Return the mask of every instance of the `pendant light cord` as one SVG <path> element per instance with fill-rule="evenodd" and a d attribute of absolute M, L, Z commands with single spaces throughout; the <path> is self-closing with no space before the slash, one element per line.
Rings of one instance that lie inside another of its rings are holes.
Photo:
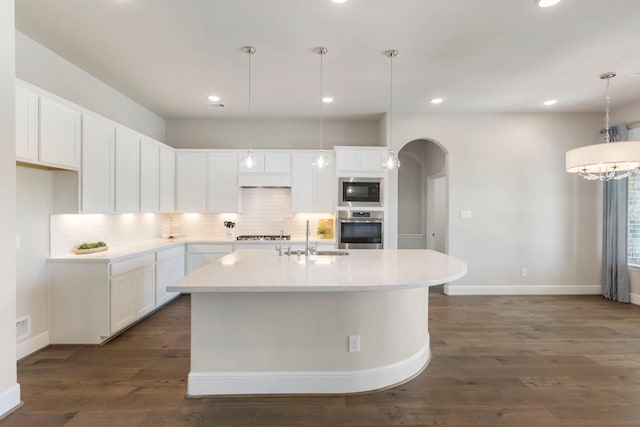
<path fill-rule="evenodd" d="M 605 123 L 605 143 L 609 143 L 610 141 L 610 96 L 609 92 L 610 78 L 607 78 L 606 89 L 606 94 Z"/>
<path fill-rule="evenodd" d="M 324 107 L 323 96 L 323 57 L 326 52 L 326 48 L 320 48 L 320 103 L 321 107 L 320 112 L 320 150 L 323 151 L 323 111 Z"/>
<path fill-rule="evenodd" d="M 249 119 L 249 150 L 253 149 L 252 148 L 252 77 L 252 64 L 251 57 L 254 51 L 250 46 L 248 50 L 249 62 L 249 76 L 248 80 L 249 82 L 248 86 L 249 92 L 249 103 L 248 107 Z"/>
<path fill-rule="evenodd" d="M 389 138 L 387 143 L 389 150 L 391 150 L 392 128 L 393 106 L 393 59 L 395 55 L 393 50 L 390 54 L 390 86 L 389 109 Z"/>

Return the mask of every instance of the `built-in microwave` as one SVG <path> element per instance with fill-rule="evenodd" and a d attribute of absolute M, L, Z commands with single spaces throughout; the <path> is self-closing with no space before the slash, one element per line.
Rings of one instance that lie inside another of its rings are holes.
<path fill-rule="evenodd" d="M 339 178 L 339 196 L 338 205 L 352 207 L 383 207 L 383 182 L 382 178 L 357 178 L 351 177 L 349 178 Z"/>

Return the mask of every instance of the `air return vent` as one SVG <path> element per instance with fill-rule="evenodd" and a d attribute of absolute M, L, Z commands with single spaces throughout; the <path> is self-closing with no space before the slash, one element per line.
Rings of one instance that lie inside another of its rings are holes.
<path fill-rule="evenodd" d="M 26 316 L 21 318 L 16 321 L 16 339 L 19 340 L 27 337 L 31 335 L 31 323 L 30 316 Z"/>

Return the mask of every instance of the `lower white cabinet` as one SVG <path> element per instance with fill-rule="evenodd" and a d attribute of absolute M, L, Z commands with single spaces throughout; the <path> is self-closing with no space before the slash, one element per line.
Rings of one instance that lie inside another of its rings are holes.
<path fill-rule="evenodd" d="M 156 291 L 155 295 L 156 301 L 156 305 L 160 306 L 174 298 L 180 293 L 167 291 L 167 286 L 185 275 L 185 249 L 183 245 L 179 247 L 162 250 L 157 252 L 156 257 Z"/>
<path fill-rule="evenodd" d="M 155 253 L 137 257 L 123 262 L 111 264 L 110 287 L 110 333 L 114 334 L 134 321 L 146 315 L 156 307 L 155 298 L 156 283 L 155 278 Z"/>
<path fill-rule="evenodd" d="M 166 248 L 132 257 L 122 261 L 98 260 L 50 260 L 50 344 L 100 344 L 128 326 L 144 317 L 177 295 L 173 293 L 169 295 L 166 291 L 166 286 L 184 275 L 184 245 L 171 248 Z"/>

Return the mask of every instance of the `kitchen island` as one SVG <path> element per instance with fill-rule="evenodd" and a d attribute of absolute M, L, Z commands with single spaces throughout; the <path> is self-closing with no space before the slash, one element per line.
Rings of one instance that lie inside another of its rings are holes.
<path fill-rule="evenodd" d="M 170 291 L 191 293 L 191 368 L 188 379 L 188 395 L 193 396 L 229 394 L 348 393 L 374 390 L 398 384 L 416 375 L 427 365 L 431 357 L 428 327 L 428 287 L 456 280 L 466 274 L 466 264 L 456 258 L 430 250 L 351 250 L 348 255 L 281 255 L 261 250 L 240 250 L 224 257 L 184 277 L 168 287 Z"/>

